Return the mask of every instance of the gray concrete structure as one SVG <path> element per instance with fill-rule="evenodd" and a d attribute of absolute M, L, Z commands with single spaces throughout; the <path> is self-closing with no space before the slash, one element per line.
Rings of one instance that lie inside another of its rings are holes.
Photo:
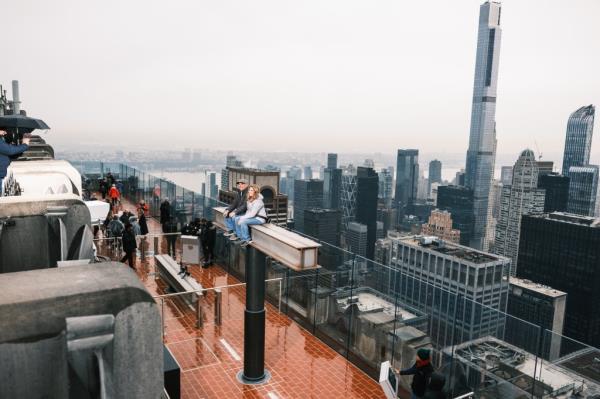
<path fill-rule="evenodd" d="M 67 353 L 66 319 L 83 316 L 104 315 L 114 315 L 114 325 L 110 328 L 115 338 L 101 350 L 105 360 L 107 396 L 113 398 L 159 398 L 163 388 L 163 357 L 160 316 L 155 302 L 134 273 L 123 264 L 113 262 L 92 265 L 78 266 L 0 275 L 0 356 L 1 361 L 0 398 L 54 398 L 83 397 L 82 392 L 96 398 L 100 383 L 92 372 L 85 378 L 77 377 L 77 373 L 70 373 L 69 368 L 80 368 Z"/>

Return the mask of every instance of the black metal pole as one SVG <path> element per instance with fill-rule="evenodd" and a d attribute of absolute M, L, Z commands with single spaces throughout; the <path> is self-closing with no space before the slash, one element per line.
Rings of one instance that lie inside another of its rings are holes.
<path fill-rule="evenodd" d="M 247 247 L 246 252 L 246 263 L 245 267 L 246 281 L 246 304 L 244 322 L 244 369 L 238 374 L 238 378 L 242 383 L 249 384 L 260 384 L 270 379 L 270 374 L 264 367 L 265 333 L 265 309 L 264 305 L 265 293 L 265 274 L 267 258 L 263 253 L 251 247 Z"/>

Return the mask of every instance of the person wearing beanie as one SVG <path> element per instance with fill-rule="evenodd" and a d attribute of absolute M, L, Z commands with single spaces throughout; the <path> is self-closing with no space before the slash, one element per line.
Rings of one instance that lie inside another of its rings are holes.
<path fill-rule="evenodd" d="M 416 360 L 412 367 L 404 369 L 399 372 L 400 375 L 413 375 L 413 379 L 411 385 L 412 394 L 411 399 L 418 399 L 423 398 L 431 376 L 434 371 L 430 361 L 430 349 L 424 348 L 417 349 L 417 355 Z"/>

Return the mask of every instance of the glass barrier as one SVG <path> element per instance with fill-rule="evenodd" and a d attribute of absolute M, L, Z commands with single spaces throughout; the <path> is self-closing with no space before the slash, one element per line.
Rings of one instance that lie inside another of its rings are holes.
<path fill-rule="evenodd" d="M 318 269 L 297 272 L 271 260 L 266 265 L 267 284 L 266 301 L 374 378 L 378 378 L 380 362 L 389 361 L 398 369 L 410 367 L 414 362 L 417 348 L 431 348 L 434 368 L 446 376 L 446 390 L 451 398 L 474 392 L 475 396 L 506 398 L 559 396 L 571 389 L 575 394 L 600 384 L 600 355 L 598 350 L 509 315 L 505 312 L 507 304 L 508 271 L 498 267 L 491 267 L 477 281 L 455 262 L 439 265 L 446 273 L 444 279 L 431 279 L 423 269 L 384 265 L 354 254 L 334 245 L 309 237 L 320 244 Z M 109 171 L 123 182 L 123 197 L 134 203 L 144 200 L 150 207 L 150 215 L 160 218 L 160 203 L 166 199 L 180 226 L 198 217 L 214 220 L 214 207 L 225 204 L 130 167 L 110 164 L 95 165 L 83 162 L 76 166 L 88 176 L 99 177 Z M 223 270 L 243 284 L 245 280 L 245 250 L 233 244 L 218 229 L 214 252 L 215 261 Z M 164 234 L 156 236 L 149 235 L 142 245 L 146 245 L 145 257 L 169 252 L 169 242 Z M 97 240 L 98 253 L 113 260 L 121 260 L 118 240 Z M 222 291 L 223 297 L 242 307 L 243 295 L 233 286 Z M 214 291 L 206 292 L 202 312 L 209 315 L 216 299 Z M 166 327 L 175 310 L 173 300 L 164 297 Z M 228 309 L 222 309 L 228 320 L 242 321 L 238 307 Z M 175 259 L 181 259 L 181 239 L 175 236 Z M 409 391 L 411 377 L 401 377 L 402 388 Z M 494 287 L 484 295 L 479 287 L 485 284 Z M 213 323 L 208 315 L 205 323 Z"/>

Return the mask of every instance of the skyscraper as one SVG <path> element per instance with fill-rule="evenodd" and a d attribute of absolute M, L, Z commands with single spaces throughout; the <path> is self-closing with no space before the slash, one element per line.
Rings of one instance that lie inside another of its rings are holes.
<path fill-rule="evenodd" d="M 304 233 L 310 236 L 338 247 L 340 243 L 340 211 L 331 209 L 314 208 L 304 210 Z"/>
<path fill-rule="evenodd" d="M 349 251 L 355 254 L 363 257 L 367 257 L 367 241 L 368 229 L 366 225 L 360 223 L 354 222 L 349 222 L 346 234 L 346 244 Z"/>
<path fill-rule="evenodd" d="M 442 183 L 442 174 L 441 176 L 442 169 L 442 165 L 441 161 L 437 160 L 433 160 L 429 162 L 428 183 L 428 195 L 431 196 L 431 187 L 433 183 Z"/>
<path fill-rule="evenodd" d="M 597 308 L 600 303 L 600 291 L 598 287 L 600 274 L 600 219 L 556 212 L 551 214 L 524 216 L 522 220 L 520 246 L 518 260 L 519 264 L 517 276 L 564 291 L 568 294 L 564 330 L 565 335 L 576 340 L 595 346 L 600 346 L 600 313 Z M 568 344 L 563 339 L 563 345 Z"/>
<path fill-rule="evenodd" d="M 569 197 L 567 207 L 567 211 L 574 214 L 586 216 L 594 216 L 595 212 L 597 198 L 599 173 L 599 167 L 596 165 L 581 166 L 583 167 L 572 166 L 569 170 Z"/>
<path fill-rule="evenodd" d="M 398 210 L 398 217 L 401 219 L 408 210 L 409 213 L 417 197 L 419 173 L 418 160 L 418 150 L 414 149 L 403 150 L 399 149 L 397 153 L 396 182 L 394 202 Z"/>
<path fill-rule="evenodd" d="M 312 174 L 313 174 L 311 166 L 305 166 L 304 169 L 304 178 L 305 180 L 312 179 Z"/>
<path fill-rule="evenodd" d="M 294 216 L 294 223 L 295 229 L 301 232 L 305 232 L 304 220 L 305 210 L 321 207 L 323 202 L 323 181 L 315 179 L 306 179 L 302 180 L 294 180 L 294 200 L 293 204 Z"/>
<path fill-rule="evenodd" d="M 494 249 L 494 253 L 508 257 L 512 260 L 510 272 L 511 277 L 516 275 L 519 240 L 521 219 L 523 215 L 543 213 L 545 191 L 538 188 L 538 175 L 539 171 L 533 151 L 527 149 L 521 153 L 513 168 L 512 184 L 502 187 L 500 214 L 497 223 Z"/>
<path fill-rule="evenodd" d="M 550 173 L 545 175 L 540 175 L 538 178 L 538 187 L 545 190 L 544 213 L 558 212 L 563 212 L 567 210 L 569 190 L 569 178 L 556 173 Z"/>
<path fill-rule="evenodd" d="M 373 260 L 374 252 L 374 245 L 377 237 L 377 216 L 378 188 L 379 178 L 377 173 L 372 168 L 362 167 L 357 167 L 357 174 L 356 200 L 355 221 L 357 222 L 366 225 L 368 230 L 367 235 L 366 257 Z"/>
<path fill-rule="evenodd" d="M 458 244 L 460 241 L 460 231 L 452 228 L 452 221 L 451 214 L 447 211 L 441 211 L 436 209 L 432 211 L 428 221 L 428 223 L 422 225 L 421 231 L 423 235 L 430 236 L 435 236 L 444 240 Z"/>
<path fill-rule="evenodd" d="M 563 158 L 562 174 L 570 178 L 570 167 L 575 166 L 586 166 L 589 162 L 594 122 L 595 108 L 592 104 L 580 108 L 571 114 L 568 120 Z"/>
<path fill-rule="evenodd" d="M 512 184 L 512 180 L 513 168 L 512 166 L 502 166 L 501 169 L 501 176 L 500 180 L 503 185 L 508 185 Z"/>
<path fill-rule="evenodd" d="M 379 173 L 379 192 L 378 197 L 383 200 L 387 207 L 391 205 L 393 189 L 392 191 L 393 181 L 393 175 L 389 168 L 383 168 Z"/>
<path fill-rule="evenodd" d="M 324 198 L 323 207 L 329 209 L 340 209 L 340 192 L 342 185 L 342 170 L 338 168 L 329 168 L 329 167 L 324 170 Z"/>
<path fill-rule="evenodd" d="M 473 191 L 469 188 L 458 186 L 438 186 L 437 207 L 442 210 L 446 210 L 450 212 L 452 217 L 452 227 L 460 231 L 460 241 L 461 245 L 468 245 L 471 239 L 473 224 Z"/>
<path fill-rule="evenodd" d="M 480 8 L 479 23 L 472 108 L 469 147 L 466 159 L 465 185 L 473 190 L 474 200 L 474 223 L 470 246 L 479 249 L 486 250 L 486 232 L 489 214 L 488 210 L 490 189 L 494 170 L 496 147 L 496 129 L 495 118 L 497 81 L 501 35 L 500 20 L 501 6 L 498 2 L 486 1 Z"/>
<path fill-rule="evenodd" d="M 334 153 L 328 153 L 327 158 L 327 168 L 334 169 L 338 168 L 337 167 L 337 161 L 338 155 Z"/>

